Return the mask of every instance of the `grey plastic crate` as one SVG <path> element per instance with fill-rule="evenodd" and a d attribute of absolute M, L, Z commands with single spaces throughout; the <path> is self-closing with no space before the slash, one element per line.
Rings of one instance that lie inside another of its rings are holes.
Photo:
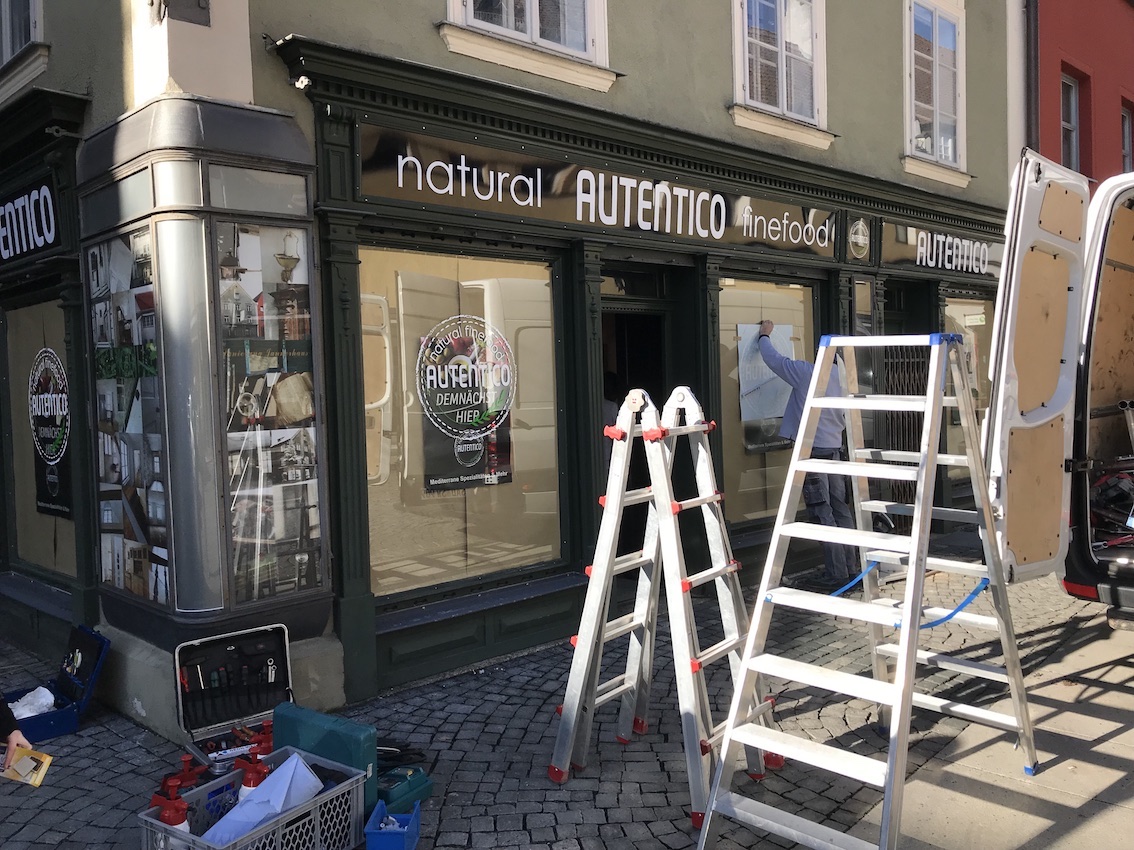
<path fill-rule="evenodd" d="M 159 808 L 151 808 L 139 813 L 142 850 L 351 850 L 361 844 L 364 838 L 364 772 L 290 747 L 283 747 L 264 757 L 263 761 L 274 768 L 280 765 L 293 753 L 298 753 L 309 766 L 330 769 L 346 777 L 338 785 L 248 833 L 237 841 L 222 845 L 206 841 L 199 837 L 236 804 L 243 776 L 243 770 L 237 770 L 185 792 L 182 796 L 189 805 L 188 817 L 191 833 L 175 830 L 159 821 Z"/>

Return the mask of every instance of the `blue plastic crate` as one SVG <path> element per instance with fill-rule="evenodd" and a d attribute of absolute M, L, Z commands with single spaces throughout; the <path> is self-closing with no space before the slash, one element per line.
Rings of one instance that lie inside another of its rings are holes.
<path fill-rule="evenodd" d="M 378 825 L 388 816 L 385 802 L 379 800 L 364 829 L 366 845 L 366 850 L 414 850 L 420 837 L 421 819 L 420 803 L 415 803 L 411 814 L 399 815 L 391 815 L 399 824 L 398 828 L 390 827 L 379 830 Z"/>

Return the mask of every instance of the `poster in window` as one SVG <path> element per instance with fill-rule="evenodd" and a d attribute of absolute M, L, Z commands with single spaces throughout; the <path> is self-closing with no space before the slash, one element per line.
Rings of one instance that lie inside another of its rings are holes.
<path fill-rule="evenodd" d="M 318 442 L 315 428 L 317 416 L 313 378 L 310 297 L 305 258 L 306 234 L 296 229 L 276 228 L 224 221 L 218 225 L 218 262 L 225 428 L 227 434 L 229 518 L 232 547 L 235 601 L 241 604 L 317 587 L 322 583 Z"/>
<path fill-rule="evenodd" d="M 760 352 L 758 341 L 760 324 L 737 324 L 740 416 L 746 453 L 760 453 L 790 447 L 790 441 L 780 436 L 779 432 L 791 387 L 771 371 Z M 770 337 L 771 344 L 781 353 L 789 357 L 794 357 L 791 325 L 776 325 Z"/>
<path fill-rule="evenodd" d="M 424 412 L 423 425 L 424 484 L 427 493 L 506 483 L 512 481 L 511 410 L 516 395 L 517 379 L 516 362 L 507 338 L 481 316 L 461 314 L 442 320 L 422 337 L 416 367 L 417 391 Z"/>
<path fill-rule="evenodd" d="M 43 348 L 36 355 L 29 376 L 28 395 L 29 417 L 35 451 L 34 462 L 36 485 L 36 512 L 70 519 L 72 514 L 71 467 L 68 449 L 72 427 L 67 376 L 63 361 L 53 349 Z"/>
<path fill-rule="evenodd" d="M 91 324 L 94 347 L 96 424 L 95 447 L 102 580 L 113 587 L 161 605 L 169 605 L 169 562 L 161 381 L 158 342 L 158 318 L 156 308 L 150 231 L 143 229 L 84 248 L 83 266 L 91 301 Z"/>

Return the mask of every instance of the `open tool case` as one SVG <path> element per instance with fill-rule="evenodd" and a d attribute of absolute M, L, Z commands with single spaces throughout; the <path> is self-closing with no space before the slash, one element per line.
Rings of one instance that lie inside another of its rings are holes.
<path fill-rule="evenodd" d="M 255 736 L 263 733 L 263 722 L 272 718 L 274 708 L 280 703 L 292 701 L 289 643 L 286 626 L 279 624 L 182 643 L 174 653 L 180 723 L 190 738 L 187 750 L 202 763 L 219 770 L 228 768 L 232 760 L 249 752 Z"/>
<path fill-rule="evenodd" d="M 65 734 L 73 733 L 78 729 L 81 716 L 85 713 L 107 654 L 110 642 L 106 637 L 85 626 L 72 627 L 69 639 L 67 653 L 54 680 L 41 683 L 55 696 L 54 710 L 20 719 L 19 724 L 24 735 L 34 744 Z M 5 693 L 10 704 L 17 701 L 32 689 Z"/>

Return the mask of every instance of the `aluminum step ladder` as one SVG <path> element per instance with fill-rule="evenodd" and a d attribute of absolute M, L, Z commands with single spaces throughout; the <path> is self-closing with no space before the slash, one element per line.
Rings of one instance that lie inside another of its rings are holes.
<path fill-rule="evenodd" d="M 727 659 L 734 684 L 741 673 L 741 652 L 747 630 L 747 616 L 738 576 L 739 563 L 732 556 L 707 437 L 716 424 L 705 420 L 701 407 L 687 386 L 674 389 L 661 414 L 644 390 L 632 390 L 622 404 L 615 425 L 606 427 L 603 434 L 613 440 L 607 488 L 593 562 L 587 569 L 589 581 L 566 688 L 557 738 L 548 774 L 558 784 L 586 767 L 595 710 L 608 701 L 620 700 L 616 740 L 628 744 L 632 733 L 644 734 L 648 728 L 648 708 L 660 587 L 665 587 L 693 821 L 700 828 L 706 808 L 711 777 L 724 728 L 724 710 L 716 721 L 706 683 L 708 665 Z M 703 520 L 709 567 L 690 575 L 677 516 L 686 510 L 698 510 Z M 692 597 L 694 589 L 713 583 L 719 610 L 719 641 L 702 648 Z M 642 550 L 615 556 L 625 508 L 639 503 L 648 505 Z M 687 443 L 696 483 L 696 496 L 683 500 L 676 498 L 671 474 L 681 440 Z M 614 577 L 629 572 L 638 573 L 633 611 L 611 618 Z M 642 440 L 649 471 L 649 485 L 631 490 L 626 489 L 634 440 Z M 624 667 L 617 659 L 603 664 L 604 649 L 623 637 L 628 640 Z"/>
<path fill-rule="evenodd" d="M 912 709 L 928 709 L 1016 733 L 1025 756 L 1025 773 L 1033 774 L 1037 759 L 1002 566 L 994 538 L 986 469 L 961 335 L 934 334 L 921 336 L 824 337 L 820 345 L 744 651 L 743 675 L 732 701 L 699 849 L 713 847 L 724 817 L 790 839 L 810 848 L 898 848 Z M 884 790 L 881 826 L 877 844 L 758 802 L 731 789 L 740 748 L 791 758 Z M 881 759 L 811 740 L 776 729 L 768 712 L 751 712 L 751 705 L 764 706 L 765 677 L 773 677 L 877 704 L 889 728 L 888 745 Z M 766 642 L 777 605 L 865 623 L 873 676 L 858 675 L 766 652 Z M 785 555 L 793 538 L 858 546 L 862 568 L 862 600 L 822 594 L 781 586 Z M 890 396 L 859 394 L 856 350 L 889 346 L 929 346 L 929 372 L 924 395 Z M 1009 685 L 1012 713 L 997 712 L 918 692 L 914 675 L 919 665 L 953 671 Z M 850 476 L 856 528 L 833 528 L 796 519 L 807 472 Z M 932 633 L 932 627 L 950 620 L 997 634 L 1005 663 L 1001 666 L 919 647 Z M 893 451 L 864 444 L 863 411 L 917 411 L 923 414 L 920 451 Z M 928 556 L 932 520 L 949 520 L 976 524 L 983 543 L 983 564 Z M 977 588 L 955 609 L 928 608 L 923 604 L 924 579 L 928 569 L 955 572 L 978 580 Z M 810 459 L 819 414 L 828 409 L 844 411 L 849 459 Z M 934 495 L 938 469 L 944 466 L 969 470 L 975 506 L 971 511 L 935 506 Z M 913 505 L 867 497 L 869 485 L 903 480 L 916 483 Z M 938 452 L 943 416 L 959 413 L 966 453 L 954 455 Z M 874 565 L 894 564 L 906 573 L 903 599 L 885 597 Z M 875 514 L 912 516 L 910 534 L 878 532 L 872 528 Z M 987 586 L 995 616 L 967 613 L 963 605 Z M 839 395 L 826 395 L 841 351 L 847 377 Z"/>

